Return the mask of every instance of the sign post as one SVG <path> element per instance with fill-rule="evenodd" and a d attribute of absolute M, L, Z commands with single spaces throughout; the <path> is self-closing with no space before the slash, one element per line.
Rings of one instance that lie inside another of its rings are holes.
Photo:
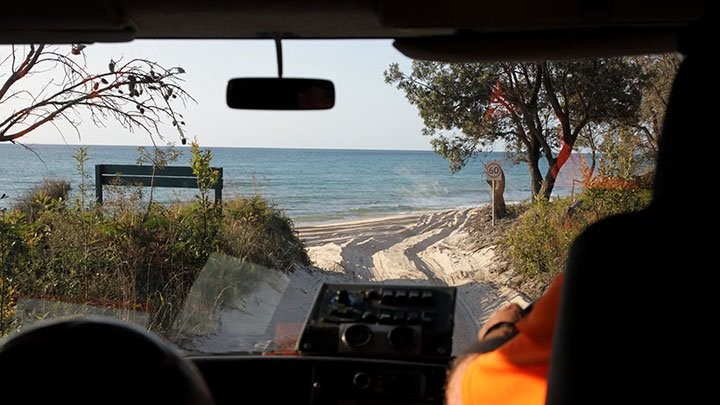
<path fill-rule="evenodd" d="M 502 180 L 502 169 L 499 161 L 493 160 L 486 163 L 485 167 L 486 179 L 491 184 L 492 224 L 493 228 L 495 225 L 496 216 L 495 209 L 495 196 L 496 182 Z"/>
<path fill-rule="evenodd" d="M 496 217 L 495 210 L 495 180 L 491 180 L 491 190 L 492 198 L 491 196 L 492 212 L 492 225 L 494 228 L 495 224 Z"/>

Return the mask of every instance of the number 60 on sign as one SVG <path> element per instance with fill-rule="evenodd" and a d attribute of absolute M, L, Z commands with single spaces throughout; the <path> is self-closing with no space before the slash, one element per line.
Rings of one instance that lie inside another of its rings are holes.
<path fill-rule="evenodd" d="M 500 162 L 496 160 L 493 160 L 488 162 L 485 166 L 485 172 L 487 181 L 500 181 L 502 177 L 502 171 L 501 167 Z"/>

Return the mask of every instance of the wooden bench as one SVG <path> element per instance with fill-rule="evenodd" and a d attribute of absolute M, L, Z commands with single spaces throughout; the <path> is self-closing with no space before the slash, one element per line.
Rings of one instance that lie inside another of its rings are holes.
<path fill-rule="evenodd" d="M 95 166 L 95 176 L 96 198 L 98 204 L 102 204 L 103 200 L 103 194 L 102 185 L 109 185 L 134 186 L 140 185 L 147 187 L 153 186 L 158 187 L 185 188 L 198 188 L 197 178 L 193 173 L 191 167 L 177 166 L 167 166 L 160 169 L 156 169 L 153 180 L 153 166 L 127 165 L 119 165 L 101 164 Z M 223 168 L 211 168 L 219 172 L 219 180 L 212 188 L 215 194 L 215 203 L 219 205 L 222 201 L 223 177 Z"/>

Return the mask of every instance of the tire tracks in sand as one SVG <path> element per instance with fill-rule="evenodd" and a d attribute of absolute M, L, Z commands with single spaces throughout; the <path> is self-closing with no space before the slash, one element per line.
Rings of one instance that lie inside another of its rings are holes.
<path fill-rule="evenodd" d="M 480 212 L 476 209 L 460 209 L 350 222 L 297 227 L 301 238 L 305 241 L 311 258 L 317 267 L 326 271 L 319 274 L 333 274 L 348 280 L 364 283 L 446 285 L 457 286 L 458 298 L 456 307 L 453 351 L 456 355 L 475 341 L 479 328 L 488 316 L 501 306 L 510 301 L 526 304 L 523 295 L 492 280 L 491 268 L 503 265 L 494 254 L 495 246 L 487 246 L 478 251 L 473 249 L 467 230 L 472 218 Z M 328 282 L 337 282 L 336 276 L 331 278 Z"/>

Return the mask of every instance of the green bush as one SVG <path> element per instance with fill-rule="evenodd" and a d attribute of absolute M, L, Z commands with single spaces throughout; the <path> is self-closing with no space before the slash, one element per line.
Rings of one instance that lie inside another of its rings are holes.
<path fill-rule="evenodd" d="M 66 180 L 53 179 L 45 178 L 41 184 L 26 192 L 20 196 L 14 204 L 13 208 L 21 212 L 25 215 L 34 219 L 39 212 L 46 208 L 49 204 L 67 201 L 69 192 L 71 188 L 70 183 Z"/>
<path fill-rule="evenodd" d="M 12 328 L 18 287 L 18 270 L 23 268 L 27 253 L 33 240 L 33 233 L 21 212 L 11 211 L 0 215 L 0 336 L 2 336 Z"/>
<path fill-rule="evenodd" d="M 568 247 L 577 230 L 573 227 L 574 223 L 565 221 L 565 213 L 573 201 L 567 198 L 548 202 L 540 200 L 531 205 L 506 234 L 506 242 L 511 262 L 518 271 L 529 276 L 535 277 L 555 274 L 562 268 Z"/>
<path fill-rule="evenodd" d="M 582 197 L 583 204 L 587 204 L 586 213 L 593 222 L 608 216 L 629 212 L 633 212 L 638 211 L 647 206 L 651 199 L 651 192 L 649 189 L 637 188 L 588 188 L 583 192 Z"/>
<path fill-rule="evenodd" d="M 587 188 L 579 196 L 562 198 L 550 202 L 542 201 L 535 202 L 518 220 L 507 233 L 504 241 L 511 264 L 515 270 L 527 277 L 543 281 L 549 280 L 556 274 L 563 270 L 571 243 L 587 226 L 603 218 L 613 215 L 640 210 L 649 204 L 652 195 L 648 189 L 626 187 L 624 188 Z"/>
<path fill-rule="evenodd" d="M 221 248 L 226 254 L 244 259 L 250 262 L 268 267 L 289 270 L 296 264 L 307 265 L 312 264 L 303 243 L 298 236 L 291 219 L 272 206 L 263 198 L 257 196 L 247 199 L 237 199 L 227 202 L 224 207 L 225 220 L 221 231 Z"/>
<path fill-rule="evenodd" d="M 289 218 L 260 197 L 250 198 L 239 198 L 226 201 L 222 208 L 203 205 L 201 201 L 164 207 L 155 203 L 145 208 L 138 202 L 134 206 L 126 201 L 117 207 L 110 204 L 82 210 L 64 204 L 46 206 L 32 218 L 17 210 L 12 210 L 0 217 L 1 263 L 3 272 L 0 281 L 1 326 L 6 331 L 11 323 L 14 305 L 18 297 L 46 298 L 85 304 L 146 310 L 150 312 L 150 327 L 161 334 L 169 328 L 186 295 L 211 252 L 220 252 L 253 263 L 289 272 L 297 264 L 310 264 L 310 259 Z"/>

